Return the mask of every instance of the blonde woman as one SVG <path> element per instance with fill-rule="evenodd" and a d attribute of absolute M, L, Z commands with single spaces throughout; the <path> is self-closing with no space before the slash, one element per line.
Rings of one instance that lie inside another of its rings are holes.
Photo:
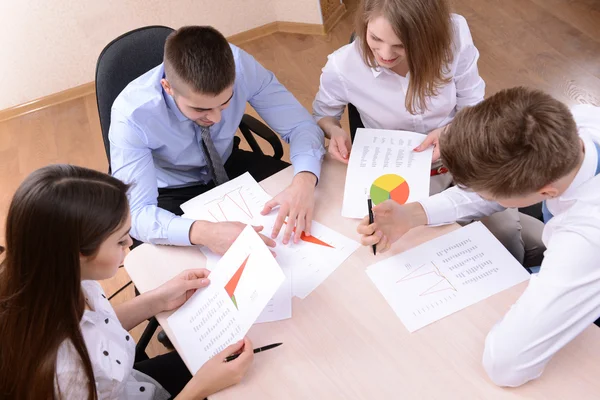
<path fill-rule="evenodd" d="M 347 164 L 351 148 L 350 135 L 341 127 L 340 120 L 346 106 L 350 103 L 356 107 L 365 128 L 415 131 L 429 136 L 415 151 L 420 151 L 431 145 L 435 146 L 431 174 L 430 194 L 441 192 L 451 185 L 452 178 L 439 160 L 438 138 L 440 134 L 462 108 L 477 104 L 484 99 L 485 84 L 478 71 L 477 64 L 479 53 L 473 42 L 467 22 L 462 16 L 450 13 L 447 0 L 362 0 L 358 6 L 355 24 L 356 40 L 330 54 L 321 75 L 319 91 L 313 104 L 314 117 L 329 139 L 329 154 L 336 159 Z M 544 247 L 541 241 L 542 223 L 513 209 L 482 220 L 518 260 L 526 265 L 538 263 Z"/>

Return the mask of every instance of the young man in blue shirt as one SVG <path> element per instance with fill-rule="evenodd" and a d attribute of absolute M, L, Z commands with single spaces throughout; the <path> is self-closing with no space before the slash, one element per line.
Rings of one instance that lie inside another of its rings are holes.
<path fill-rule="evenodd" d="M 285 162 L 239 149 L 234 138 L 248 102 L 284 141 L 290 143 L 291 160 L 295 174 L 291 184 L 264 206 L 264 214 L 279 205 L 278 218 L 270 237 L 261 236 L 272 247 L 286 217 L 290 222 L 284 228 L 284 243 L 304 230 L 310 234 L 315 189 L 324 153 L 324 135 L 311 116 L 271 72 L 262 67 L 252 56 L 227 42 L 223 35 L 211 27 L 189 26 L 176 31 L 166 40 L 164 62 L 130 83 L 117 98 L 112 108 L 112 121 L 109 134 L 112 172 L 114 176 L 127 183 L 133 183 L 129 196 L 132 218 L 131 236 L 144 242 L 185 246 L 201 244 L 220 254 L 225 252 L 243 229 L 242 223 L 197 221 L 180 217 L 180 204 L 213 187 L 248 171 L 259 181 L 288 166 Z"/>

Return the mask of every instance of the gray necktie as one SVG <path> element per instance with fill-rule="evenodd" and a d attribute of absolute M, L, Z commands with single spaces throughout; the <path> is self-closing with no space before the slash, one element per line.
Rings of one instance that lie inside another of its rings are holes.
<path fill-rule="evenodd" d="M 217 186 L 229 180 L 228 176 L 225 169 L 221 158 L 215 147 L 210 134 L 210 129 L 207 127 L 201 127 L 201 134 L 202 140 L 204 145 L 205 153 L 208 157 L 207 164 L 212 175 Z"/>

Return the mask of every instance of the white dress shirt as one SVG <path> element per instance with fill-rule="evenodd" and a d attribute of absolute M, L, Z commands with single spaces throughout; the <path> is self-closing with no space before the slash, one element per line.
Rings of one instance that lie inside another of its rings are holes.
<path fill-rule="evenodd" d="M 135 342 L 123 328 L 98 282 L 94 281 L 82 281 L 82 288 L 88 304 L 93 310 L 85 310 L 80 325 L 93 370 L 98 399 L 144 399 L 161 400 L 170 398 L 169 393 L 157 382 L 147 375 L 133 369 L 135 354 Z M 87 379 L 79 355 L 70 341 L 65 341 L 60 345 L 57 357 L 56 378 L 56 387 L 60 389 L 63 399 L 82 399 L 87 398 Z"/>
<path fill-rule="evenodd" d="M 484 368 L 495 383 L 502 386 L 518 386 L 541 375 L 551 357 L 600 317 L 600 175 L 595 175 L 599 156 L 595 144 L 600 144 L 600 108 L 581 104 L 572 109 L 585 150 L 585 156 L 582 166 L 568 189 L 559 196 L 547 201 L 547 207 L 554 216 L 544 227 L 542 239 L 547 249 L 539 273 L 532 276 L 528 286 L 522 295 L 500 322 L 493 327 L 486 339 L 483 360 Z M 503 209 L 498 204 L 484 200 L 476 194 L 454 187 L 421 202 L 431 224 L 473 219 Z"/>
<path fill-rule="evenodd" d="M 317 121 L 324 117 L 334 117 L 340 119 L 347 104 L 351 103 L 358 109 L 365 128 L 380 129 L 403 130 L 426 133 L 436 128 L 447 125 L 458 111 L 464 107 L 476 104 L 484 98 L 485 84 L 478 72 L 477 63 L 479 53 L 473 42 L 466 20 L 460 15 L 452 14 L 454 58 L 449 66 L 448 76 L 452 79 L 449 83 L 440 88 L 437 96 L 427 98 L 428 109 L 415 115 L 410 114 L 405 105 L 410 75 L 404 77 L 386 68 L 371 68 L 366 65 L 361 55 L 358 40 L 339 49 L 327 57 L 328 61 L 322 71 L 319 91 L 313 104 L 313 115 Z"/>

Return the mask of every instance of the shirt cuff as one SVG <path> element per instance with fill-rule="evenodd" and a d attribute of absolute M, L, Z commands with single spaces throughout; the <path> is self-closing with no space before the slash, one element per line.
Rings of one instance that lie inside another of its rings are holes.
<path fill-rule="evenodd" d="M 321 161 L 319 158 L 307 155 L 297 155 L 291 160 L 294 168 L 294 175 L 295 175 L 301 172 L 308 172 L 313 173 L 316 177 L 318 182 L 320 178 L 321 166 Z"/>
<path fill-rule="evenodd" d="M 177 246 L 191 246 L 189 235 L 191 227 L 195 220 L 191 219 L 184 218 L 177 216 L 172 219 L 169 224 L 167 232 L 169 244 Z"/>
<path fill-rule="evenodd" d="M 456 222 L 456 208 L 451 199 L 442 192 L 428 198 L 419 201 L 427 216 L 428 220 L 428 225 L 438 225 Z"/>

